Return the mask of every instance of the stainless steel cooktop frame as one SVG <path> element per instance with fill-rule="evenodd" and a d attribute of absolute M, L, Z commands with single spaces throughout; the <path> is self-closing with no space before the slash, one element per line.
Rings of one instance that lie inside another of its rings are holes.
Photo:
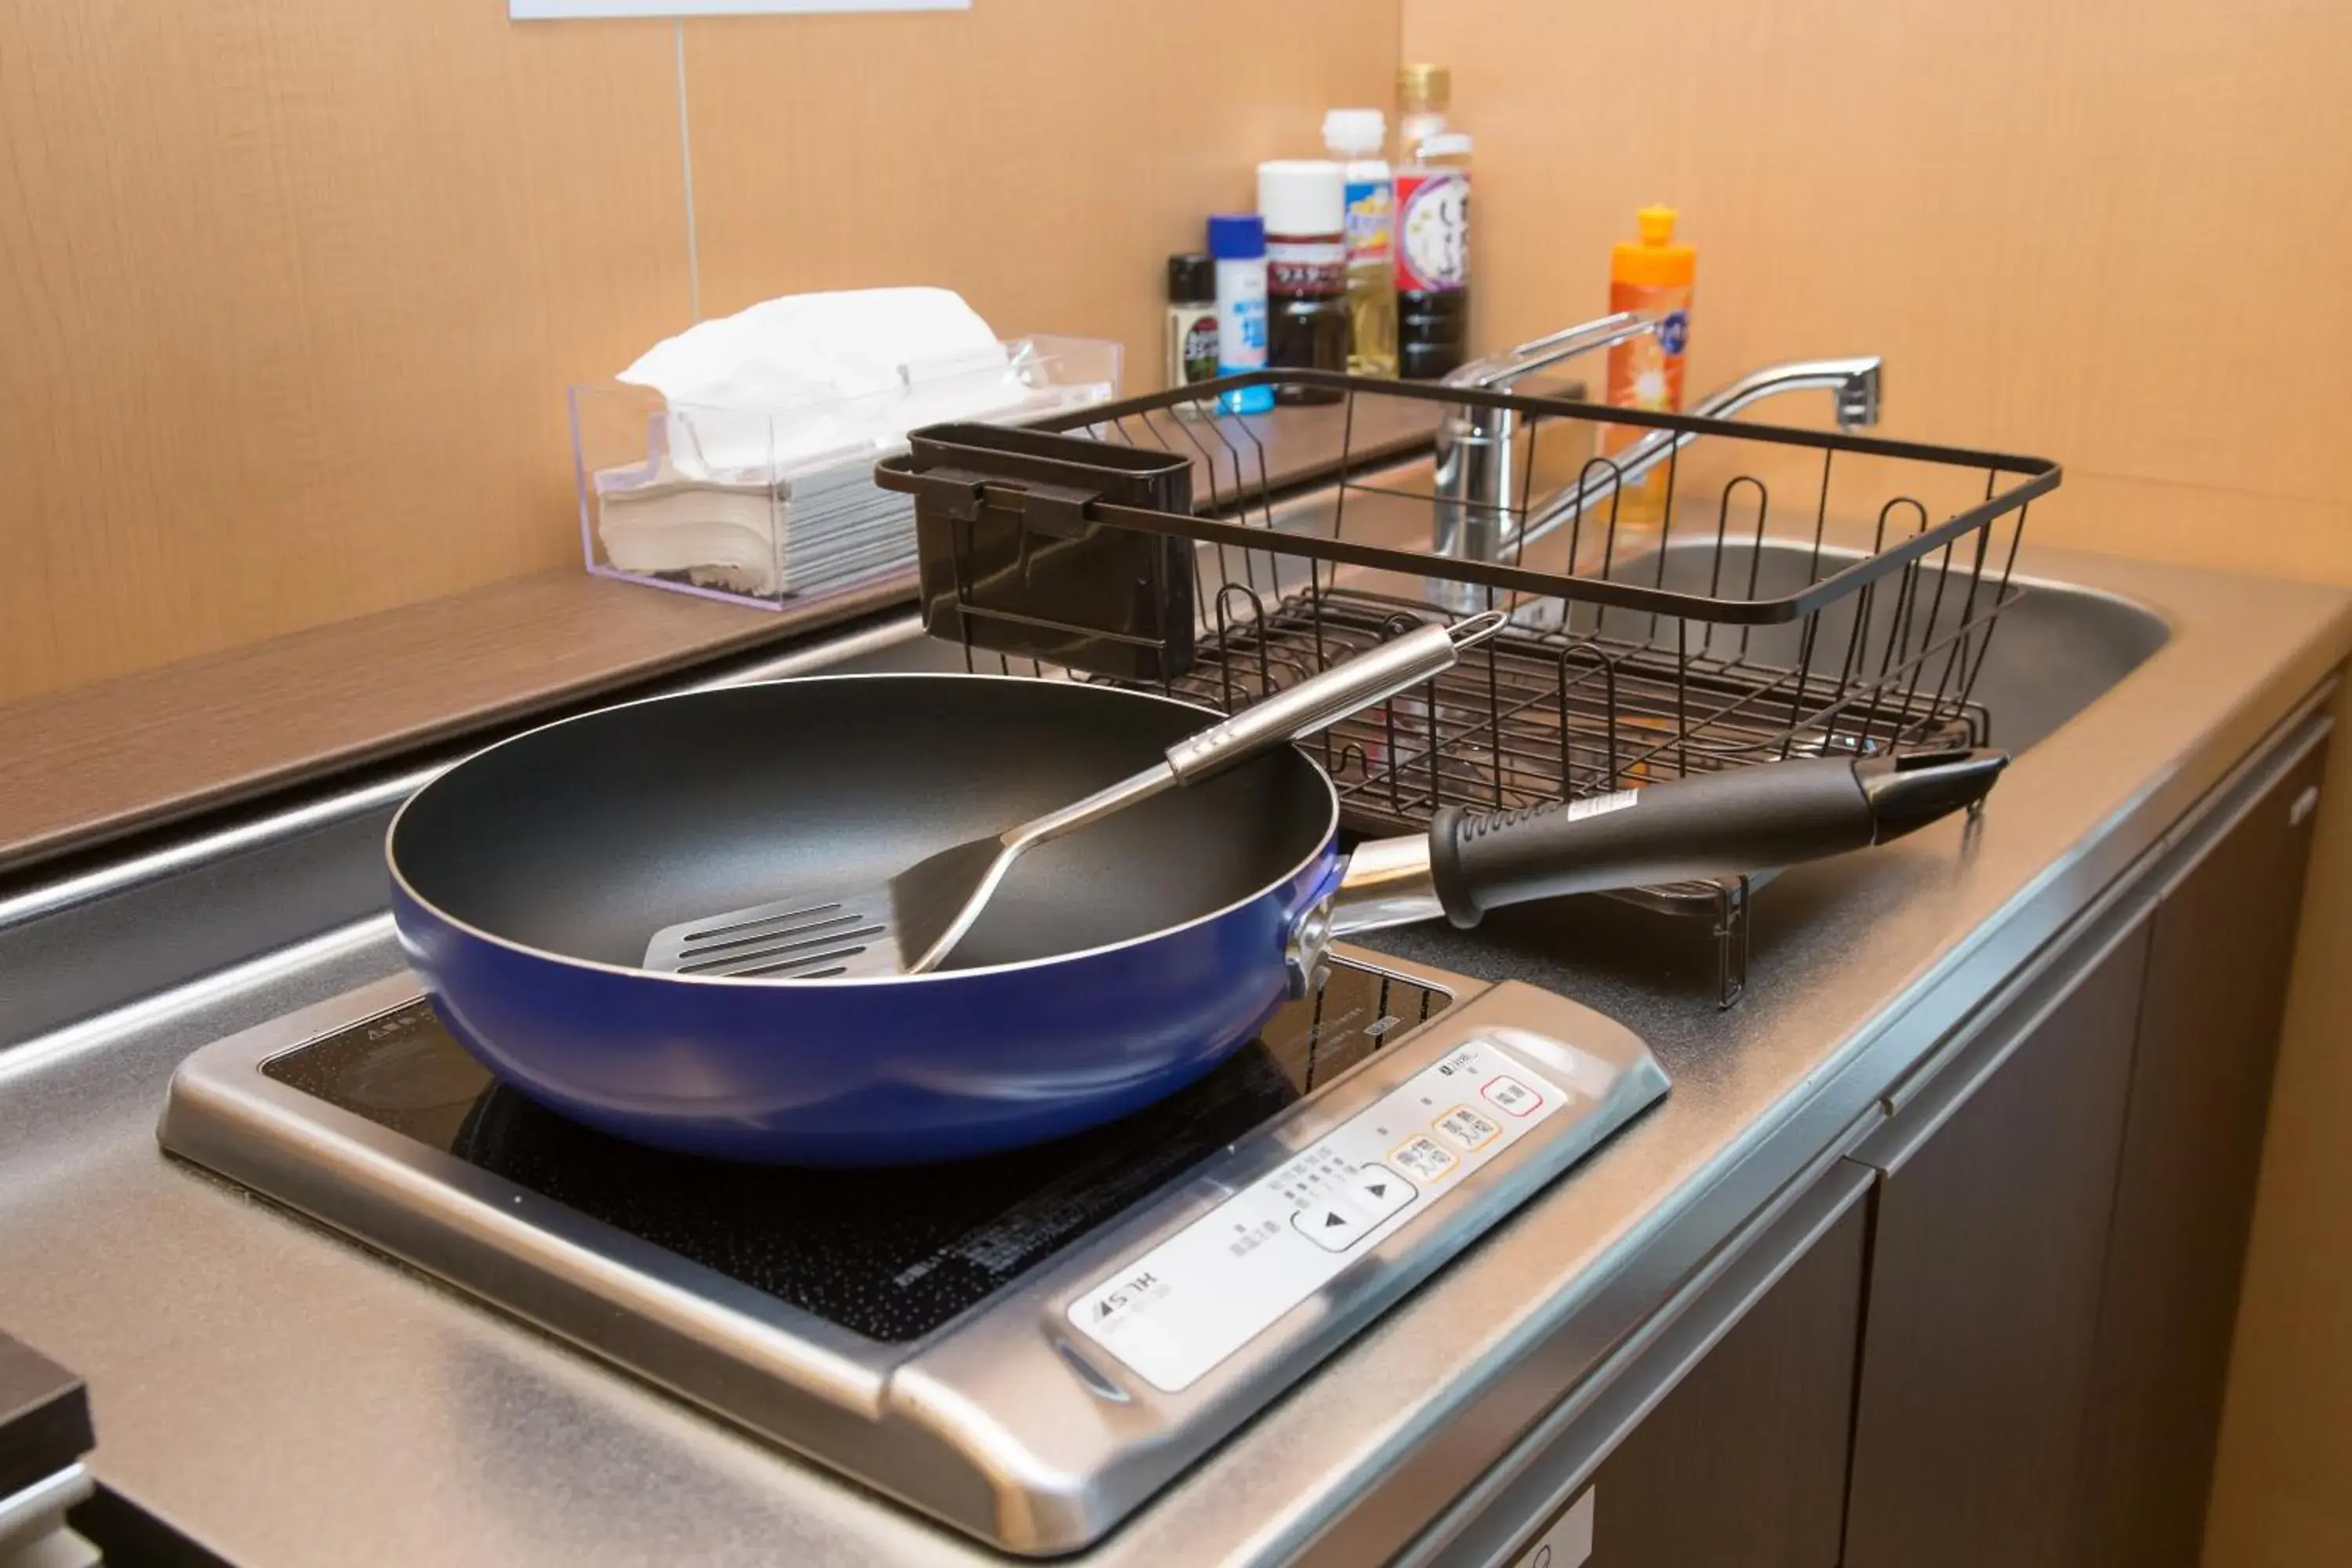
<path fill-rule="evenodd" d="M 1035 1556 L 1072 1552 L 1096 1540 L 1471 1242 L 1665 1091 L 1666 1077 L 1640 1038 L 1619 1024 L 1551 994 L 1516 983 L 1487 984 L 1343 946 L 1334 955 L 1445 990 L 1454 1005 L 929 1336 L 903 1344 L 880 1344 L 263 1075 L 266 1061 L 414 999 L 415 980 L 398 975 L 225 1039 L 192 1054 L 175 1074 L 158 1136 L 165 1148 L 461 1288 L 725 1417 L 1009 1552 Z M 1549 1118 L 1423 1215 L 1366 1248 L 1341 1275 L 1179 1394 L 1161 1392 L 1070 1330 L 1063 1308 L 1105 1273 L 1197 1218 L 1466 1039 L 1497 1032 L 1539 1072 L 1573 1074 L 1562 1040 L 1617 1069 L 1605 1097 Z"/>

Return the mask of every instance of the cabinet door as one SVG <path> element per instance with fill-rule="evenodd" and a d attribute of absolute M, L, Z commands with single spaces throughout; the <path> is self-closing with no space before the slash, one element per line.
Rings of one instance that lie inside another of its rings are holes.
<path fill-rule="evenodd" d="M 2157 910 L 2116 1190 L 2083 1464 L 2081 1543 L 2074 1560 L 2095 1568 L 2191 1568 L 2198 1562 L 2230 1348 L 2309 846 L 2311 798 L 2319 784 L 2325 753 L 2315 748 L 2289 769 L 2163 900 Z"/>
<path fill-rule="evenodd" d="M 2102 1269 L 2148 937 L 2144 921 L 2107 952 L 1923 1142 L 1904 1145 L 1875 1193 L 1844 1563 L 1851 1568 L 2039 1568 L 2069 1561 L 2077 1454 L 2091 1378 Z"/>
<path fill-rule="evenodd" d="M 1591 1568 L 1831 1568 L 1837 1564 L 1866 1224 L 1859 1204 L 1822 1235 L 1596 1469 Z"/>

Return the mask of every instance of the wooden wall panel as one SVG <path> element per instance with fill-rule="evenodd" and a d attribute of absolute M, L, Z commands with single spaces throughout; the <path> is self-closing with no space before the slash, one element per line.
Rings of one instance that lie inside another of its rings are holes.
<path fill-rule="evenodd" d="M 792 289 L 921 280 L 957 286 L 1003 329 L 1101 332 L 1128 342 L 1130 387 L 1156 386 L 1162 256 L 1197 242 L 1203 211 L 1248 203 L 1256 159 L 1314 150 L 1328 103 L 1384 100 L 1395 63 L 1399 0 L 1103 5 L 1091 0 L 983 0 L 969 14 L 512 25 L 497 0 L 229 0 L 161 8 L 123 0 L 19 0 L 0 8 L 0 702 L 571 563 L 578 548 L 562 388 L 609 374 L 692 318 L 698 250 L 706 313 Z M 693 196 L 680 144 L 682 117 L 693 127 Z"/>
<path fill-rule="evenodd" d="M 1101 4 L 1095 0 L 980 0 L 970 12 L 940 16 L 811 17 L 786 30 L 743 17 L 694 21 L 686 31 L 703 310 L 719 315 L 774 293 L 878 283 L 936 283 L 957 289 L 1002 332 L 1047 331 L 1119 338 L 1128 345 L 1127 386 L 1139 392 L 1160 385 L 1159 338 L 1167 254 L 1201 247 L 1206 212 L 1255 208 L 1254 164 L 1268 156 L 1320 156 L 1319 120 L 1328 105 L 1387 102 L 1397 60 L 1398 0 L 1192 0 L 1192 4 Z"/>
<path fill-rule="evenodd" d="M 17 0 L 0 12 L 0 700 L 535 571 L 573 552 L 562 388 L 688 320 L 672 30 L 659 24 L 512 28 L 494 0 L 403 0 L 397 5 L 243 0 L 159 6 L 121 0 Z"/>
<path fill-rule="evenodd" d="M 2257 565 L 2352 582 L 2352 444 L 2344 441 L 2352 306 L 2340 259 L 2352 237 L 2352 8 L 2323 0 L 1793 0 L 1771 5 L 1688 0 L 1638 6 L 1515 0 L 1406 0 L 1404 54 L 1452 63 L 1457 118 L 1477 135 L 1475 283 L 1481 339 L 1494 344 L 1529 335 L 1603 309 L 1608 251 L 1645 201 L 1675 203 L 1700 253 L 1694 389 L 1778 358 L 1872 351 L 1887 356 L 1890 432 L 2053 455 L 2069 466 L 2068 490 L 2036 516 L 2037 533 L 2090 546 L 2211 561 L 2258 532 Z M 2232 525 L 2203 540 L 2189 520 L 2223 491 Z M 2137 502 L 2152 502 L 2160 521 L 2143 531 Z"/>

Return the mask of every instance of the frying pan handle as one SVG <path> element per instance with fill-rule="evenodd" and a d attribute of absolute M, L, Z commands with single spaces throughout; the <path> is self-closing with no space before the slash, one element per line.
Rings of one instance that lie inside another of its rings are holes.
<path fill-rule="evenodd" d="M 1641 789 L 1482 817 L 1448 807 L 1433 816 L 1426 840 L 1384 840 L 1362 847 L 1335 898 L 1331 924 L 1337 935 L 1443 913 L 1457 926 L 1470 927 L 1493 908 L 1551 897 L 1722 876 L 1795 864 L 1889 840 L 1980 802 L 2009 759 L 1999 751 L 1957 750 L 1869 759 L 1820 758 L 1738 769 L 1655 784 Z M 1410 849 L 1425 848 L 1427 880 L 1420 882 Z"/>
<path fill-rule="evenodd" d="M 1449 921 L 1466 929 L 1490 909 L 1541 898 L 1728 875 L 1822 858 L 1896 837 L 1981 799 L 2009 758 L 1998 752 L 1963 751 L 1874 759 L 1820 758 L 1701 774 L 1616 794 L 1477 819 L 1450 808 L 1432 819 L 1430 840 L 1433 881 Z"/>
<path fill-rule="evenodd" d="M 1496 612 L 1452 625 L 1430 623 L 1364 651 L 1312 678 L 1276 692 L 1221 723 L 1181 741 L 1166 752 L 1167 763 L 1180 782 L 1193 783 L 1278 746 L 1316 734 L 1330 725 L 1439 674 L 1455 662 L 1458 650 L 1493 635 L 1506 620 Z"/>

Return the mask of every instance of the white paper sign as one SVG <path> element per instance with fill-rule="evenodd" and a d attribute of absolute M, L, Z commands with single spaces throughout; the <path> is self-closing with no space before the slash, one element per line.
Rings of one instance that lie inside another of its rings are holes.
<path fill-rule="evenodd" d="M 509 0 L 511 20 L 794 14 L 967 10 L 972 0 Z"/>

